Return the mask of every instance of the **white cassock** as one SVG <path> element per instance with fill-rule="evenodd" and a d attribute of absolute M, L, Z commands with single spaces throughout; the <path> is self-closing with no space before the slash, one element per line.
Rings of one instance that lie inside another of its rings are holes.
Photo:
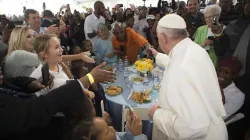
<path fill-rule="evenodd" d="M 214 67 L 207 52 L 188 38 L 186 38 L 177 44 L 168 55 L 159 53 L 156 57 L 156 61 L 157 65 L 165 67 L 164 76 L 162 81 L 158 103 L 161 108 L 156 110 L 153 119 L 154 123 L 153 136 L 153 140 L 227 140 L 228 138 L 226 127 L 222 117 L 226 115 L 223 105 L 216 72 Z"/>

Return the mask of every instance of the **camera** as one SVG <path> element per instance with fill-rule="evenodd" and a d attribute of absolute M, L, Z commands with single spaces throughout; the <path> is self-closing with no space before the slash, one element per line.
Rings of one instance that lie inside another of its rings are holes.
<path fill-rule="evenodd" d="M 118 9 L 119 8 L 123 7 L 123 4 L 117 4 Z"/>

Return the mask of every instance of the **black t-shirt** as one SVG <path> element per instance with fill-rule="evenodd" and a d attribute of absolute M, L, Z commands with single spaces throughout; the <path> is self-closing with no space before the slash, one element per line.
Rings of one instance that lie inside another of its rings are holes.
<path fill-rule="evenodd" d="M 185 15 L 183 17 L 187 25 L 187 29 L 188 31 L 193 28 L 194 30 L 194 32 L 200 27 L 204 25 L 205 25 L 204 14 L 200 12 L 197 12 L 197 16 L 195 17 L 192 16 L 191 13 L 188 13 Z M 193 32 L 192 34 L 189 32 L 191 38 L 193 36 Z"/>

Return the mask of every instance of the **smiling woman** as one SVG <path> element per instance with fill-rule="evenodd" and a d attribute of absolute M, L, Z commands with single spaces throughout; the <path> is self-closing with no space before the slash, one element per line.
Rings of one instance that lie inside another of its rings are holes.
<path fill-rule="evenodd" d="M 9 44 L 8 56 L 7 56 L 4 69 L 4 74 L 7 76 L 12 77 L 25 76 L 29 76 L 35 68 L 36 67 L 40 64 L 40 61 L 35 53 L 33 53 L 33 31 L 27 27 L 17 27 L 13 29 L 13 30 L 10 37 Z"/>
<path fill-rule="evenodd" d="M 49 67 L 49 72 L 54 78 L 54 84 L 52 88 L 53 89 L 57 88 L 67 83 L 65 82 L 70 79 L 73 79 L 73 77 L 68 67 L 63 63 L 62 62 L 62 53 L 63 51 L 61 47 L 60 46 L 60 42 L 56 35 L 46 34 L 44 34 L 37 37 L 34 42 L 34 49 L 37 54 L 39 58 L 43 63 L 47 63 Z M 40 64 L 40 66 L 29 76 L 40 80 L 42 80 L 42 73 L 41 68 L 42 70 L 42 64 Z"/>

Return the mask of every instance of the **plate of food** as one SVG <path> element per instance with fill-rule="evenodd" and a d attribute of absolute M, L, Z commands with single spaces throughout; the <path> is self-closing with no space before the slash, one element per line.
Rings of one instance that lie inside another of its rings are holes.
<path fill-rule="evenodd" d="M 133 100 L 138 103 L 142 104 L 143 103 L 147 103 L 151 102 L 152 99 L 150 95 L 150 91 L 146 91 L 142 92 L 133 92 L 131 98 Z"/>
<path fill-rule="evenodd" d="M 143 82 L 144 80 L 144 78 L 140 76 L 133 74 L 129 76 L 129 81 L 135 84 L 139 84 Z"/>
<path fill-rule="evenodd" d="M 113 71 L 113 67 L 111 66 L 107 66 L 102 69 L 104 70 L 113 72 L 111 71 Z"/>
<path fill-rule="evenodd" d="M 115 96 L 120 94 L 122 92 L 122 88 L 119 86 L 109 86 L 109 87 L 105 89 L 105 93 L 111 96 Z"/>

